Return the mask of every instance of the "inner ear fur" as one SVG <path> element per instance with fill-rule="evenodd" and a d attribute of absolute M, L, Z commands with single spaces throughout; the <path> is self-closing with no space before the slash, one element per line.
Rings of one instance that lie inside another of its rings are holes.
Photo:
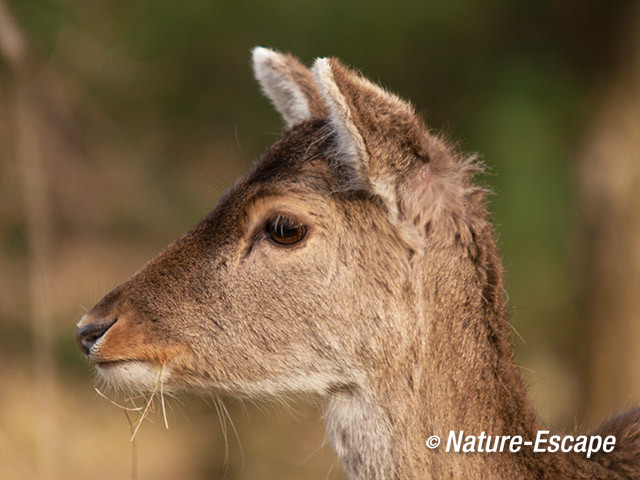
<path fill-rule="evenodd" d="M 264 93 L 271 101 L 285 121 L 286 125 L 290 127 L 301 122 L 316 119 L 326 118 L 327 111 L 310 70 L 303 65 L 296 57 L 262 47 L 255 47 L 252 52 L 252 58 L 254 73 Z"/>

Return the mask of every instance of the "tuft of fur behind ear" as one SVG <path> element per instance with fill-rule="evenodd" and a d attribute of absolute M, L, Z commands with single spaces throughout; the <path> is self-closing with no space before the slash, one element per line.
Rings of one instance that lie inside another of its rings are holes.
<path fill-rule="evenodd" d="M 252 52 L 252 59 L 254 74 L 264 93 L 271 101 L 285 121 L 288 127 L 313 118 L 325 118 L 327 114 L 326 109 L 316 86 L 311 72 L 295 57 L 262 47 L 255 47 Z"/>

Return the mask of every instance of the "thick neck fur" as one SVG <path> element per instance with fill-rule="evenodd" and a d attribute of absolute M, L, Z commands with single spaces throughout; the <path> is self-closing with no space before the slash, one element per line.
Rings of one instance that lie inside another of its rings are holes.
<path fill-rule="evenodd" d="M 379 370 L 369 376 L 367 385 L 352 391 L 336 391 L 327 402 L 326 420 L 330 438 L 349 477 L 353 479 L 459 478 L 464 479 L 543 479 L 630 478 L 605 469 L 600 463 L 569 454 L 535 453 L 524 449 L 516 454 L 498 454 L 445 453 L 445 447 L 449 431 L 464 431 L 464 435 L 520 435 L 525 440 L 534 440 L 539 426 L 528 400 L 517 368 L 514 364 L 502 282 L 502 272 L 490 225 L 482 221 L 452 231 L 448 241 L 431 241 L 427 253 L 415 263 L 424 301 L 406 307 L 406 318 L 396 320 L 413 327 L 396 352 L 389 350 L 390 362 L 381 361 Z M 424 444 L 431 435 L 439 435 L 441 442 L 439 449 L 431 450 Z M 433 228 L 451 228 L 442 224 Z"/>

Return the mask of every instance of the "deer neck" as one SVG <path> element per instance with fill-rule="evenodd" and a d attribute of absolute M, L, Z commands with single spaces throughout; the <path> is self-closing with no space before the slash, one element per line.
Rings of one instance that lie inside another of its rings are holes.
<path fill-rule="evenodd" d="M 485 261 L 474 260 L 467 249 L 452 247 L 431 250 L 423 268 L 419 300 L 406 307 L 406 318 L 394 319 L 410 326 L 403 338 L 395 339 L 397 351 L 389 350 L 389 362 L 382 357 L 365 385 L 355 390 L 334 392 L 327 403 L 326 420 L 329 434 L 349 478 L 498 478 L 508 471 L 515 478 L 526 477 L 524 462 L 515 455 L 444 453 L 449 431 L 464 431 L 464 435 L 521 435 L 525 440 L 534 438 L 537 425 L 518 372 L 514 364 L 502 290 L 500 265 L 494 251 L 484 252 Z M 438 435 L 442 441 L 439 448 L 431 450 L 424 444 L 431 435 Z M 453 260 L 458 263 L 454 277 L 450 274 Z M 443 265 L 442 271 L 434 270 L 433 265 Z"/>

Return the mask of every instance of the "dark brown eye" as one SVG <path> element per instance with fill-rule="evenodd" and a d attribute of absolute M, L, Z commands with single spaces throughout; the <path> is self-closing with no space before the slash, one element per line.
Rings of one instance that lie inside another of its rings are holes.
<path fill-rule="evenodd" d="M 268 219 L 266 230 L 269 237 L 275 242 L 282 245 L 292 245 L 302 240 L 306 233 L 306 227 L 302 224 L 295 220 L 282 215 L 278 215 Z"/>

